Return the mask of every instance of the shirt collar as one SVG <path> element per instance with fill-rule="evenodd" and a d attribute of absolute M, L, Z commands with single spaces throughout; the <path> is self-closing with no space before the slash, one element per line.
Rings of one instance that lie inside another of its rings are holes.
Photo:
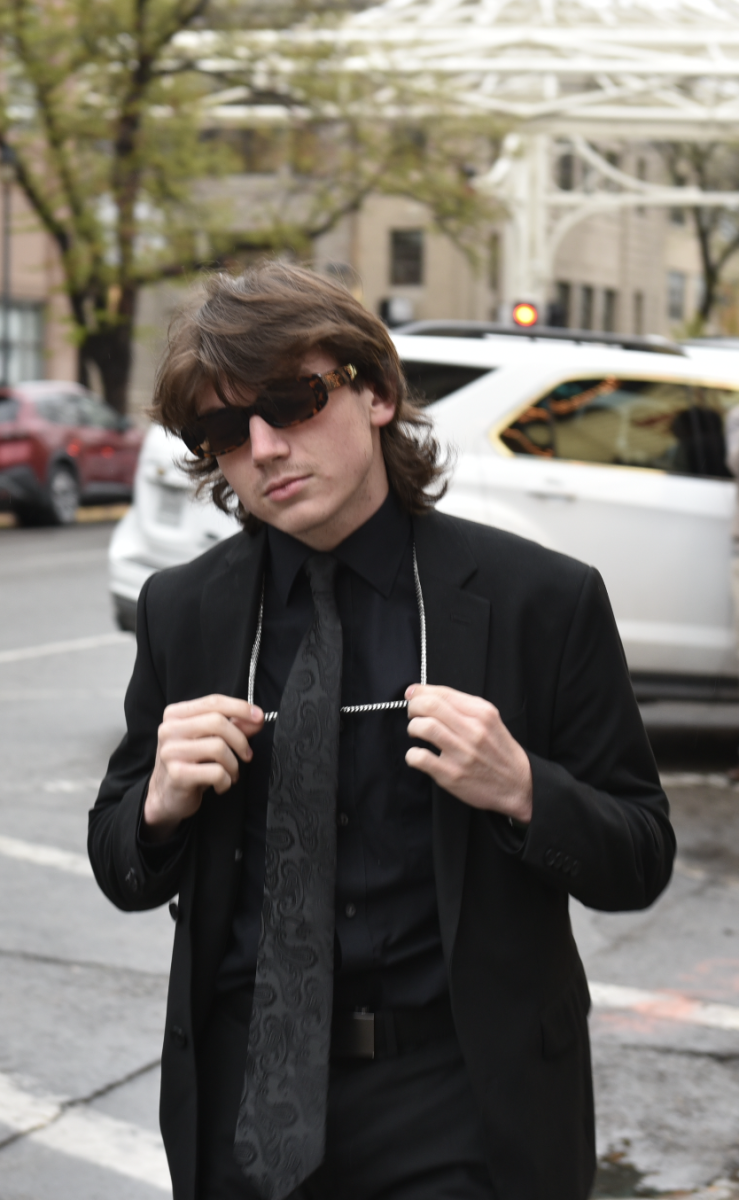
<path fill-rule="evenodd" d="M 411 519 L 403 510 L 391 491 L 380 508 L 364 523 L 331 552 L 338 562 L 354 571 L 386 598 L 390 596 L 411 531 Z M 267 531 L 271 572 L 281 600 L 286 604 L 296 579 L 305 562 L 313 551 L 302 542 L 269 525 Z"/>

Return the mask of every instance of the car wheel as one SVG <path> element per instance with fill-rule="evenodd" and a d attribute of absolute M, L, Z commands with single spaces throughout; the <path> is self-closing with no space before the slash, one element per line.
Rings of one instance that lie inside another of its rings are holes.
<path fill-rule="evenodd" d="M 47 486 L 48 496 L 48 510 L 51 523 L 59 525 L 67 525 L 74 522 L 80 498 L 80 490 L 76 479 L 72 471 L 66 466 L 60 464 L 52 467 L 49 477 Z"/>

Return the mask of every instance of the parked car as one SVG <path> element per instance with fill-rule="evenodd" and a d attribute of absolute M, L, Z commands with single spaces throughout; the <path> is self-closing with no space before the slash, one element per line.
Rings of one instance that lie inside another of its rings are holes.
<path fill-rule="evenodd" d="M 31 381 L 0 389 L 0 502 L 12 508 L 22 524 L 67 524 L 73 521 L 80 502 L 106 502 L 130 497 L 143 433 L 86 388 L 73 383 L 54 381 Z"/>
<path fill-rule="evenodd" d="M 595 565 L 605 577 L 637 692 L 642 697 L 717 697 L 737 694 L 737 661 L 729 586 L 730 528 L 736 489 L 724 463 L 723 422 L 726 412 L 739 401 L 739 379 L 728 358 L 699 361 L 673 343 L 592 335 L 522 336 L 466 326 L 463 333 L 447 322 L 441 327 L 394 334 L 412 388 L 429 406 L 439 438 L 458 454 L 452 483 L 440 507 L 457 515 L 503 528 Z M 188 559 L 238 528 L 208 503 L 196 502 L 177 463 L 185 453 L 182 444 L 154 428 L 147 437 L 137 473 L 134 506 L 115 532 L 110 551 L 111 590 L 120 625 L 131 628 L 139 589 L 153 569 Z"/>

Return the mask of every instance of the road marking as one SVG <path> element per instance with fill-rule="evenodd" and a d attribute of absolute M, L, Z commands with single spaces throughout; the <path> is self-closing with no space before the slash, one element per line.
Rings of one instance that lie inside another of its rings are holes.
<path fill-rule="evenodd" d="M 167 1162 L 160 1135 L 124 1121 L 112 1118 L 95 1110 L 70 1107 L 56 1121 L 30 1136 L 28 1141 L 141 1182 L 171 1194 L 171 1182 Z"/>
<path fill-rule="evenodd" d="M 66 780 L 64 779 L 47 781 L 43 785 L 44 791 L 52 793 L 70 793 L 81 791 L 98 790 L 100 786 L 100 778 L 96 777 L 87 777 L 79 780 Z"/>
<path fill-rule="evenodd" d="M 51 1096 L 37 1096 L 23 1090 L 7 1076 L 0 1074 L 0 1125 L 10 1129 L 13 1134 L 24 1136 L 30 1142 L 147 1184 L 171 1195 L 170 1176 L 160 1135 L 127 1122 L 110 1117 L 98 1111 Z M 3 1140 L 0 1132 L 0 1148 Z"/>
<path fill-rule="evenodd" d="M 667 773 L 660 776 L 662 787 L 694 787 L 701 786 L 725 789 L 739 790 L 736 782 L 730 780 L 726 774 L 714 773 L 696 773 L 683 772 L 679 773 Z"/>
<path fill-rule="evenodd" d="M 62 850 L 46 845 L 28 842 L 10 837 L 0 836 L 0 855 L 38 865 L 50 867 L 80 876 L 92 877 L 92 872 L 88 859 L 84 855 Z"/>
<path fill-rule="evenodd" d="M 739 1031 L 739 1007 L 695 1000 L 675 992 L 643 990 L 624 986 L 591 982 L 589 986 L 592 1001 L 595 1008 L 628 1010 L 659 1019 L 724 1030 Z"/>
<path fill-rule="evenodd" d="M 28 1133 L 44 1126 L 59 1116 L 62 1110 L 60 1099 L 50 1096 L 35 1096 L 20 1089 L 8 1076 L 0 1074 L 0 1126 L 4 1126 L 16 1133 Z"/>
<path fill-rule="evenodd" d="M 0 664 L 9 663 L 59 654 L 99 648 L 107 645 L 131 644 L 132 634 L 121 632 L 106 634 L 51 643 L 0 652 Z"/>

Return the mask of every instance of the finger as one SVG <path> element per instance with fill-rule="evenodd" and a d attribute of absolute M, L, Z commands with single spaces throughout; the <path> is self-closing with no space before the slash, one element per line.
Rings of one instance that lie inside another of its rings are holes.
<path fill-rule="evenodd" d="M 215 763 L 227 771 L 233 783 L 239 778 L 239 763 L 237 758 L 220 738 L 204 738 L 202 739 L 173 742 L 162 748 L 161 758 L 171 777 L 176 769 L 178 763 L 190 764 L 195 763 Z"/>
<path fill-rule="evenodd" d="M 431 751 L 420 747 L 412 747 L 406 752 L 405 759 L 407 765 L 428 775 L 441 786 L 445 786 L 442 780 L 443 771 L 442 766 L 442 758 Z"/>
<path fill-rule="evenodd" d="M 204 763 L 190 763 L 179 760 L 175 765 L 170 773 L 171 783 L 179 790 L 189 792 L 201 792 L 213 787 L 217 794 L 223 794 L 230 789 L 235 781 L 224 767 L 217 763 L 212 762 Z"/>
<path fill-rule="evenodd" d="M 408 700 L 408 716 L 436 716 L 448 723 L 450 716 L 458 715 L 467 716 L 478 716 L 483 712 L 493 710 L 497 715 L 497 709 L 483 698 L 442 686 L 420 684 L 411 686 L 406 693 Z"/>
<path fill-rule="evenodd" d="M 442 752 L 453 753 L 461 749 L 461 740 L 457 733 L 435 717 L 414 717 L 409 721 L 407 729 L 409 737 L 432 744 Z"/>
<path fill-rule="evenodd" d="M 164 719 L 185 719 L 209 713 L 218 713 L 229 719 L 236 718 L 242 723 L 257 728 L 263 723 L 263 711 L 258 706 L 252 705 L 243 699 L 216 694 L 168 705 L 164 712 Z"/>
<path fill-rule="evenodd" d="M 173 740 L 179 741 L 190 740 L 195 741 L 210 737 L 219 737 L 240 757 L 247 762 L 251 759 L 252 753 L 246 734 L 233 720 L 214 712 L 209 712 L 183 719 L 171 718 L 164 721 L 160 727 L 160 744 L 165 744 Z"/>

